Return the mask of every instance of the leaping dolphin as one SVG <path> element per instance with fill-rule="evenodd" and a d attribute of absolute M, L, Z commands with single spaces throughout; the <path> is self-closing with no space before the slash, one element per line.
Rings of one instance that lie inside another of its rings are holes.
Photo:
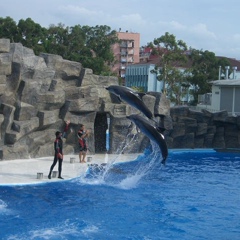
<path fill-rule="evenodd" d="M 163 159 L 161 162 L 164 165 L 168 156 L 168 150 L 166 142 L 164 136 L 158 131 L 156 127 L 151 124 L 151 123 L 141 116 L 137 114 L 133 114 L 129 116 L 126 117 L 130 120 L 140 129 L 142 133 L 146 135 L 149 139 L 155 142 L 159 147 L 161 151 Z"/>
<path fill-rule="evenodd" d="M 108 87 L 106 87 L 106 91 L 107 90 L 118 97 L 120 101 L 124 101 L 141 112 L 148 118 L 152 120 L 155 120 L 153 119 L 153 115 L 152 113 L 144 103 L 137 93 L 135 93 L 132 89 L 122 86 L 116 85 L 112 85 Z"/>

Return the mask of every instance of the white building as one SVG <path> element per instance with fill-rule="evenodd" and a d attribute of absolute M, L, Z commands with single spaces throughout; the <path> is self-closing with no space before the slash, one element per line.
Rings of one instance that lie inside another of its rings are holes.
<path fill-rule="evenodd" d="M 234 115 L 232 116 L 240 115 L 240 79 L 229 79 L 225 80 L 216 80 L 211 82 L 212 86 L 212 94 L 211 92 L 209 101 L 203 102 L 197 105 L 197 109 L 205 109 L 214 112 L 225 110 L 229 112 L 229 114 Z"/>

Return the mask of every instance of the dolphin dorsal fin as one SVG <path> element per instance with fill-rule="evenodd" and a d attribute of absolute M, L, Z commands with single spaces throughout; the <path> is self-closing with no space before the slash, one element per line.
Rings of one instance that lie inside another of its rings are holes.
<path fill-rule="evenodd" d="M 141 97 L 140 97 L 139 93 L 138 93 L 132 89 L 128 87 L 126 87 L 129 91 L 142 101 Z"/>

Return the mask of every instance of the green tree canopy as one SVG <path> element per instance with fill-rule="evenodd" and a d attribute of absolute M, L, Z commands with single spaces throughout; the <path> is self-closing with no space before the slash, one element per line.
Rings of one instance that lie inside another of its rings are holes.
<path fill-rule="evenodd" d="M 199 94 L 203 94 L 211 92 L 211 88 L 210 81 L 216 80 L 218 79 L 219 71 L 219 66 L 230 66 L 230 62 L 225 58 L 217 58 L 213 52 L 193 49 L 191 49 L 191 53 L 189 57 L 191 61 L 191 68 L 188 70 L 190 74 L 188 76 L 188 80 L 194 87 L 194 91 L 193 89 L 192 93 L 194 96 L 195 101 L 197 101 L 197 98 Z M 223 68 L 222 71 L 224 71 Z"/>
<path fill-rule="evenodd" d="M 116 31 L 112 31 L 111 28 L 105 25 L 101 26 L 98 25 L 94 27 L 75 25 L 77 26 L 68 27 L 61 23 L 55 25 L 51 24 L 48 29 L 42 27 L 38 24 L 34 22 L 30 17 L 25 20 L 21 19 L 17 24 L 9 17 L 5 18 L 0 18 L 0 38 L 9 38 L 13 42 L 19 42 L 23 44 L 23 46 L 33 49 L 36 55 L 42 52 L 60 55 L 65 59 L 80 62 L 86 68 L 91 68 L 95 74 L 111 75 L 111 67 L 114 61 L 114 55 L 111 46 L 118 41 Z"/>
<path fill-rule="evenodd" d="M 186 43 L 181 40 L 176 40 L 175 36 L 166 32 L 165 35 L 155 39 L 148 46 L 153 49 L 152 53 L 159 56 L 159 61 L 155 68 L 152 72 L 156 74 L 159 81 L 163 81 L 163 87 L 162 91 L 167 93 L 168 97 L 174 102 L 179 105 L 181 97 L 181 87 L 185 80 L 185 74 L 182 69 L 185 65 L 187 61 L 186 53 L 184 54 L 187 49 Z"/>
<path fill-rule="evenodd" d="M 6 38 L 10 39 L 11 42 L 17 42 L 21 40 L 21 36 L 19 34 L 18 28 L 15 21 L 11 18 L 9 17 L 5 17 L 7 18 L 0 18 L 0 38 Z"/>
<path fill-rule="evenodd" d="M 23 45 L 24 46 L 30 48 L 34 50 L 35 54 L 39 54 L 40 52 L 45 50 L 43 45 L 42 44 L 42 43 L 44 40 L 45 39 L 47 30 L 39 25 L 40 24 L 35 23 L 31 18 L 27 18 L 26 20 L 21 19 L 18 24 L 17 27 L 20 39 L 19 40 Z"/>

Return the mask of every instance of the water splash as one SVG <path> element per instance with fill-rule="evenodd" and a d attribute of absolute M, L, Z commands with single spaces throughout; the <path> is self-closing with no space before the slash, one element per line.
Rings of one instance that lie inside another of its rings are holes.
<path fill-rule="evenodd" d="M 13 214 L 12 209 L 11 211 L 8 207 L 8 204 L 7 203 L 0 199 L 0 216 L 3 215 L 9 215 Z"/>
<path fill-rule="evenodd" d="M 0 213 L 1 213 L 6 210 L 7 206 L 7 205 L 4 201 L 0 199 Z"/>
<path fill-rule="evenodd" d="M 124 179 L 120 182 L 118 182 L 120 183 L 116 186 L 122 189 L 129 189 L 136 188 L 139 182 L 142 178 L 145 175 L 140 175 L 137 174 L 130 176 Z"/>
<path fill-rule="evenodd" d="M 51 239 L 76 239 L 87 238 L 91 239 L 91 234 L 97 233 L 99 231 L 98 227 L 82 220 L 78 219 L 70 220 L 71 219 L 67 219 L 63 222 L 59 223 L 54 223 L 52 227 L 46 228 L 42 228 L 38 226 L 37 226 L 33 229 L 27 232 L 13 235 L 10 235 L 8 239 L 46 239 L 44 240 Z"/>
<path fill-rule="evenodd" d="M 125 189 L 131 189 L 137 187 L 142 178 L 147 174 L 155 167 L 161 165 L 162 156 L 159 148 L 157 144 L 150 140 L 151 145 L 148 149 L 134 161 L 120 163 L 118 159 L 121 159 L 122 154 L 126 148 L 126 141 L 129 144 L 134 141 L 136 135 L 130 132 L 125 139 L 122 144 L 120 144 L 118 151 L 118 155 L 113 159 L 109 159 L 108 153 L 105 156 L 105 163 L 99 165 L 97 164 L 92 164 L 88 169 L 85 176 L 81 176 L 80 182 L 86 184 L 90 184 L 99 185 L 103 184 L 120 188 Z"/>

